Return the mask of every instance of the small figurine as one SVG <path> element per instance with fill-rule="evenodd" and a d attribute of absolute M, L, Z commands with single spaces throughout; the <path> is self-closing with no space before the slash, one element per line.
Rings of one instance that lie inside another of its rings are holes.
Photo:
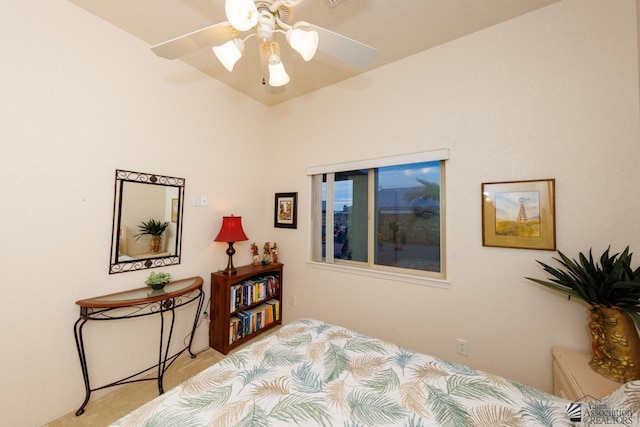
<path fill-rule="evenodd" d="M 278 249 L 276 241 L 275 243 L 274 241 L 273 246 L 271 249 L 271 257 L 272 261 L 271 262 L 275 264 L 276 263 L 278 263 Z"/>
<path fill-rule="evenodd" d="M 259 265 L 261 264 L 259 256 L 259 251 L 258 247 L 256 243 L 252 243 L 251 245 L 252 257 L 252 265 Z"/>
<path fill-rule="evenodd" d="M 266 242 L 263 248 L 262 264 L 265 265 L 269 264 L 271 261 L 271 250 L 269 242 Z"/>

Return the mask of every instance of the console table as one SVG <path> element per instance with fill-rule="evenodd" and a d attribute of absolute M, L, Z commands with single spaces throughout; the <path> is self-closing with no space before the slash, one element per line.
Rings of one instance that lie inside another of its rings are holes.
<path fill-rule="evenodd" d="M 192 358 L 196 357 L 191 348 L 197 323 L 203 306 L 204 294 L 202 288 L 203 280 L 200 276 L 171 282 L 160 290 L 153 290 L 149 287 L 142 288 L 81 300 L 75 303 L 80 306 L 80 315 L 74 326 L 74 333 L 85 385 L 86 396 L 84 401 L 76 412 L 76 416 L 81 415 L 90 398 L 91 392 L 117 385 L 140 381 L 157 380 L 159 393 L 163 395 L 163 376 L 165 372 L 181 353 L 188 350 Z M 91 388 L 89 377 L 82 330 L 87 321 L 104 321 L 137 318 L 151 315 L 160 315 L 160 338 L 158 363 L 148 368 L 122 379 L 100 387 Z M 173 355 L 169 355 L 169 351 L 175 319 L 175 309 L 196 302 L 197 306 L 192 329 L 188 345 Z M 157 377 L 134 378 L 153 369 L 157 367 Z M 170 321 L 165 335 L 165 314 L 170 314 Z"/>

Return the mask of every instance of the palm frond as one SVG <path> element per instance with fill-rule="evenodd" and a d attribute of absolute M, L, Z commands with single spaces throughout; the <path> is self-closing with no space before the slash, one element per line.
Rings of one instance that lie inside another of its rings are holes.
<path fill-rule="evenodd" d="M 430 407 L 433 414 L 437 422 L 437 425 L 445 427 L 454 427 L 471 425 L 470 416 L 461 402 L 457 402 L 450 396 L 444 393 L 440 390 L 431 386 L 427 386 L 429 394 L 426 402 Z"/>
<path fill-rule="evenodd" d="M 406 410 L 401 406 L 382 394 L 372 393 L 365 392 L 361 390 L 356 390 L 349 394 L 347 399 L 351 412 L 353 418 L 367 425 L 379 425 L 390 424 L 398 421 L 406 416 Z"/>
<path fill-rule="evenodd" d="M 294 348 L 297 347 L 305 346 L 311 343 L 313 339 L 311 335 L 312 334 L 302 334 L 304 335 L 300 335 L 293 339 L 287 341 L 283 341 L 282 344 L 285 346 Z"/>
<path fill-rule="evenodd" d="M 370 354 L 352 358 L 347 368 L 348 371 L 357 379 L 361 379 L 370 377 L 381 370 L 384 366 L 386 362 L 386 358 L 376 354 Z"/>
<path fill-rule="evenodd" d="M 238 377 L 241 379 L 241 383 L 245 386 L 266 374 L 270 369 L 263 365 L 259 365 L 249 370 L 245 370 L 238 373 Z"/>
<path fill-rule="evenodd" d="M 566 421 L 562 418 L 558 418 L 557 414 L 550 402 L 541 400 L 525 400 L 526 406 L 519 411 L 523 418 L 535 420 L 537 422 L 541 425 L 549 425 L 547 426 L 561 425 Z"/>
<path fill-rule="evenodd" d="M 249 394 L 250 397 L 257 400 L 257 399 L 264 398 L 268 399 L 273 396 L 282 396 L 286 395 L 290 393 L 289 386 L 289 381 L 287 376 L 281 376 L 269 381 L 264 380 L 254 386 L 254 387 Z"/>
<path fill-rule="evenodd" d="M 422 418 L 416 415 L 411 415 L 408 420 L 407 419 L 403 427 L 426 427 Z"/>
<path fill-rule="evenodd" d="M 243 401 L 229 402 L 227 405 L 223 406 L 221 411 L 217 413 L 216 417 L 209 422 L 208 427 L 226 427 L 237 424 L 237 421 L 243 412 L 246 406 L 248 401 L 242 400 Z M 173 424 L 166 424 L 173 426 L 184 425 L 180 423 L 175 423 Z M 161 424 L 150 423 L 149 425 L 156 426 L 160 426 Z M 192 420 L 196 420 L 194 418 L 190 416 Z"/>
<path fill-rule="evenodd" d="M 453 374 L 458 374 L 468 376 L 474 376 L 479 375 L 478 371 L 466 365 L 447 360 L 441 360 L 438 362 L 446 367 L 449 371 L 455 373 Z"/>
<path fill-rule="evenodd" d="M 383 353 L 383 345 L 378 341 L 368 338 L 364 339 L 360 338 L 352 338 L 347 341 L 344 348 L 348 351 L 358 352 L 365 353 L 370 352 L 379 353 Z"/>
<path fill-rule="evenodd" d="M 324 382 L 330 382 L 339 377 L 348 367 L 349 359 L 344 349 L 332 343 L 331 343 L 325 352 L 323 360 L 324 370 L 325 374 L 324 378 Z"/>
<path fill-rule="evenodd" d="M 506 403 L 513 403 L 512 399 L 503 391 L 489 383 L 486 380 L 477 378 L 461 376 L 453 376 L 448 379 L 447 384 L 449 395 L 456 396 L 476 400 L 482 400 L 489 396 Z"/>
<path fill-rule="evenodd" d="M 402 405 L 417 414 L 426 418 L 429 415 L 424 404 L 426 397 L 420 382 L 418 381 L 412 381 L 408 382 L 404 382 L 399 388 L 399 392 Z"/>
<path fill-rule="evenodd" d="M 171 223 L 168 221 L 162 222 L 151 219 L 146 222 L 142 221 L 140 225 L 137 226 L 139 231 L 140 232 L 132 236 L 136 238 L 136 242 L 142 235 L 151 235 L 158 236 L 162 234 Z"/>
<path fill-rule="evenodd" d="M 247 413 L 238 423 L 234 424 L 237 427 L 269 427 L 270 425 L 268 418 L 268 415 L 264 409 L 255 404 L 253 404 L 249 409 Z"/>
<path fill-rule="evenodd" d="M 414 356 L 414 353 L 404 350 L 406 349 L 401 349 L 394 354 L 394 355 L 390 357 L 390 361 L 401 369 L 404 375 L 404 369 L 408 364 Z"/>
<path fill-rule="evenodd" d="M 437 361 L 433 360 L 420 365 L 412 367 L 413 373 L 413 378 L 419 381 L 425 381 L 429 380 L 432 381 L 436 379 L 446 377 L 450 375 L 450 372 Z"/>
<path fill-rule="evenodd" d="M 379 372 L 371 378 L 363 380 L 362 383 L 365 386 L 377 392 L 382 393 L 388 393 L 398 388 L 400 381 L 398 376 L 393 369 L 390 368 L 383 371 Z"/>
<path fill-rule="evenodd" d="M 281 348 L 279 349 L 270 349 L 265 352 L 262 362 L 263 363 L 268 366 L 291 366 L 301 362 L 304 360 L 304 356 L 302 354 L 295 352 L 290 349 Z"/>
<path fill-rule="evenodd" d="M 332 426 L 332 419 L 330 414 L 322 399 L 316 398 L 311 398 L 299 395 L 289 395 L 280 400 L 272 409 L 268 416 L 281 421 L 286 421 L 300 425 L 309 425 L 309 421 L 313 421 L 320 426 Z"/>
<path fill-rule="evenodd" d="M 220 386 L 234 377 L 236 373 L 235 369 L 221 367 L 204 371 L 197 376 L 192 377 L 186 380 L 182 385 L 180 392 L 181 397 L 187 398 L 201 393 L 205 393 Z"/>
<path fill-rule="evenodd" d="M 312 393 L 318 393 L 323 391 L 322 386 L 322 381 L 319 375 L 312 369 L 314 363 L 306 362 L 298 367 L 298 368 L 292 371 L 292 389 L 297 392 Z"/>
<path fill-rule="evenodd" d="M 206 410 L 212 408 L 218 408 L 228 401 L 232 391 L 232 386 L 218 387 L 209 391 L 195 395 L 192 397 L 181 399 L 178 406 L 197 412 Z"/>
<path fill-rule="evenodd" d="M 610 247 L 605 250 L 599 258 L 594 258 L 591 248 L 587 255 L 579 252 L 578 259 L 572 259 L 558 250 L 558 258 L 552 258 L 560 264 L 561 268 L 555 268 L 540 261 L 536 261 L 551 276 L 546 280 L 526 277 L 526 279 L 568 296 L 578 298 L 591 305 L 622 309 L 623 306 L 627 312 L 639 312 L 640 300 L 640 267 L 631 269 L 632 254 L 627 246 L 622 253 L 610 254 Z M 637 327 L 640 327 L 640 318 L 634 316 L 634 321 Z"/>
<path fill-rule="evenodd" d="M 339 413 L 344 414 L 348 413 L 347 393 L 348 389 L 347 390 L 346 380 L 337 380 L 325 385 L 324 387 L 325 393 L 325 398 L 330 407 L 335 408 Z"/>
<path fill-rule="evenodd" d="M 243 368 L 248 364 L 249 359 L 245 353 L 235 353 L 223 359 L 219 362 L 220 366 L 229 364 L 234 366 L 237 368 Z"/>
<path fill-rule="evenodd" d="M 472 426 L 498 426 L 521 427 L 525 427 L 524 422 L 515 409 L 509 407 L 505 407 L 497 405 L 487 405 L 483 406 L 477 407 L 471 409 Z"/>

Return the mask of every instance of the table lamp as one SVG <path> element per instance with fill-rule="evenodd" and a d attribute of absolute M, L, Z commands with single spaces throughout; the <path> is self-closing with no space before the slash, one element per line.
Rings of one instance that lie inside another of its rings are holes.
<path fill-rule="evenodd" d="M 223 270 L 220 271 L 227 275 L 232 275 L 237 273 L 237 269 L 233 265 L 232 257 L 236 252 L 233 246 L 234 242 L 239 241 L 245 241 L 249 239 L 244 232 L 240 216 L 224 216 L 221 228 L 217 236 L 213 241 L 229 243 L 226 252 L 228 256 L 228 266 Z"/>

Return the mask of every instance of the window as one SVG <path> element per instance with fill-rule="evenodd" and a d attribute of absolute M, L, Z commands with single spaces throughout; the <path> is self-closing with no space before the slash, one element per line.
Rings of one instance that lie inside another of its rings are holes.
<path fill-rule="evenodd" d="M 444 279 L 444 160 L 448 159 L 448 149 L 401 156 L 326 166 L 307 169 L 312 180 L 312 261 L 331 264 L 340 264 L 379 270 Z"/>

